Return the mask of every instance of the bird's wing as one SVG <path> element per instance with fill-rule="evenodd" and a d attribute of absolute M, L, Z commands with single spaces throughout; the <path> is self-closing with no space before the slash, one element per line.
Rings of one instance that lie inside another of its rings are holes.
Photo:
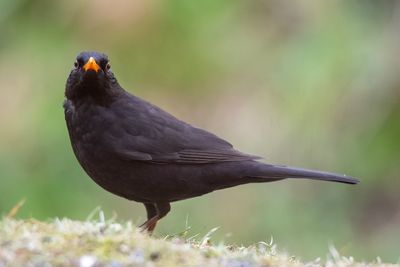
<path fill-rule="evenodd" d="M 115 128 L 115 134 L 112 129 L 108 132 L 113 136 L 118 136 L 118 138 L 109 138 L 115 140 L 112 145 L 113 152 L 119 157 L 128 160 L 158 163 L 195 164 L 202 164 L 222 162 L 243 161 L 260 159 L 260 157 L 243 153 L 234 149 L 231 144 L 213 134 L 201 129 L 197 128 L 177 119 L 159 108 L 139 99 L 134 98 L 135 103 L 119 103 L 119 108 L 124 110 L 119 113 L 126 115 L 119 116 L 118 123 Z"/>
<path fill-rule="evenodd" d="M 199 150 L 187 149 L 171 154 L 163 155 L 159 158 L 158 155 L 154 155 L 151 161 L 157 163 L 166 163 L 189 164 L 202 164 L 222 162 L 244 161 L 249 160 L 260 159 L 260 157 L 255 156 L 242 153 L 233 149 L 229 150 Z"/>
<path fill-rule="evenodd" d="M 256 156 L 243 153 L 239 151 L 233 149 L 229 150 L 200 150 L 187 149 L 176 152 L 167 153 L 147 152 L 149 153 L 125 150 L 118 150 L 118 156 L 126 160 L 139 161 L 143 161 L 162 164 L 164 163 L 187 164 L 204 164 L 222 162 L 244 161 L 261 159 L 261 157 Z"/>
<path fill-rule="evenodd" d="M 261 159 L 261 157 L 256 156 L 243 153 L 239 151 L 233 149 L 229 150 L 191 150 L 183 150 L 178 153 L 179 159 L 176 161 L 183 163 L 190 163 L 194 162 L 201 163 L 219 162 L 228 161 L 243 161 L 248 160 Z"/>

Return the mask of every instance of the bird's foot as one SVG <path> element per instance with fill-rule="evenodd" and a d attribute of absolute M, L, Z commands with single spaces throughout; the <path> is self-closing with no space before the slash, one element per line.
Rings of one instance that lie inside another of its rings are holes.
<path fill-rule="evenodd" d="M 156 226 L 158 220 L 158 216 L 156 216 L 148 220 L 141 225 L 139 227 L 141 232 L 147 232 L 151 236 Z"/>

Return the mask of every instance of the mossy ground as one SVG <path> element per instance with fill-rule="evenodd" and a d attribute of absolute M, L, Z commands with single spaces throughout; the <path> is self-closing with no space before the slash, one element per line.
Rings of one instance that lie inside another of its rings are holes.
<path fill-rule="evenodd" d="M 260 242 L 248 247 L 236 247 L 223 244 L 211 244 L 210 239 L 211 233 L 196 241 L 184 234 L 160 238 L 152 237 L 140 232 L 131 222 L 121 223 L 103 220 L 101 215 L 99 220 L 75 221 L 67 219 L 57 219 L 47 222 L 38 221 L 34 219 L 18 220 L 6 217 L 0 221 L 0 266 L 78 266 L 87 267 L 108 266 L 112 267 L 123 266 L 222 266 L 233 267 L 272 266 L 400 266 L 380 263 L 379 259 L 372 263 L 355 262 L 351 257 L 342 257 L 332 248 L 327 260 L 317 259 L 311 262 L 302 262 L 295 257 L 285 253 L 277 252 L 276 247 L 272 242 Z"/>

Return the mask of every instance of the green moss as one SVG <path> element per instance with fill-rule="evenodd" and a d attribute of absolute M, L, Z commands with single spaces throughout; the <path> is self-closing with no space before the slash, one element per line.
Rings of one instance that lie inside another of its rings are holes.
<path fill-rule="evenodd" d="M 276 266 L 390 266 L 378 262 L 372 263 L 357 263 L 351 258 L 342 257 L 333 248 L 325 264 L 318 259 L 312 262 L 304 263 L 285 253 L 277 252 L 276 247 L 273 243 L 260 242 L 248 247 L 235 247 L 222 244 L 213 245 L 210 240 L 214 229 L 199 241 L 194 241 L 181 236 L 162 238 L 151 237 L 139 231 L 131 222 L 121 223 L 103 221 L 74 221 L 67 219 L 56 219 L 47 223 L 32 219 L 28 220 L 19 220 L 4 218 L 0 223 L 0 266 L 83 266 L 166 266 L 225 266 L 229 267 Z"/>

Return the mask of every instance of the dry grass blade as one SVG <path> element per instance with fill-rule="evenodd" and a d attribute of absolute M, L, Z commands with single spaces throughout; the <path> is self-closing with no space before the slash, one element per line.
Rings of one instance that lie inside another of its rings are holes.
<path fill-rule="evenodd" d="M 20 209 L 25 203 L 26 199 L 23 199 L 21 200 L 10 210 L 6 216 L 8 218 L 14 218 L 16 216 Z"/>

